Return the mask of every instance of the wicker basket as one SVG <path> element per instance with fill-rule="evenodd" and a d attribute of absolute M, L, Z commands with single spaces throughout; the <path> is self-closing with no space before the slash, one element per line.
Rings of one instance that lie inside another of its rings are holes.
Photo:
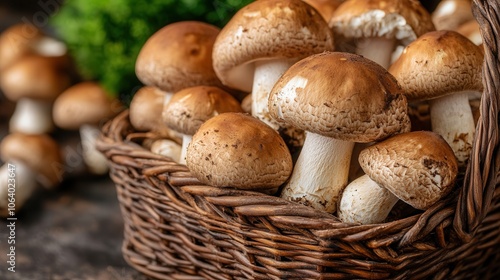
<path fill-rule="evenodd" d="M 349 279 L 357 278 L 376 279 L 456 279 L 491 278 L 500 274 L 500 187 L 500 158 L 498 149 L 499 135 L 500 73 L 498 51 L 499 44 L 500 8 L 496 0 L 474 0 L 474 13 L 481 26 L 485 50 L 484 77 L 485 92 L 481 101 L 481 116 L 478 123 L 472 156 L 465 175 L 460 181 L 454 193 L 428 210 L 382 224 L 370 225 L 353 225 L 342 223 L 332 215 L 274 197 L 254 192 L 215 188 L 200 184 L 189 172 L 187 167 L 151 153 L 136 144 L 149 134 L 134 133 L 126 111 L 105 125 L 98 147 L 109 158 L 112 168 L 110 174 L 116 185 L 125 225 L 124 231 L 125 239 L 122 250 L 126 261 L 136 269 L 153 278 L 166 279 Z"/>

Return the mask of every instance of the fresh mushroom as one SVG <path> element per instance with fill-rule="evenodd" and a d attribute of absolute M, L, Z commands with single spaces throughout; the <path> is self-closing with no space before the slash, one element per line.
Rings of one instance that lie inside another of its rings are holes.
<path fill-rule="evenodd" d="M 371 1 L 361 0 L 347 0 L 337 8 L 329 22 L 329 26 L 333 29 L 337 42 L 353 41 L 353 43 L 356 47 L 356 53 L 364 56 L 380 64 L 385 68 L 389 67 L 391 61 L 391 57 L 395 49 L 398 44 L 407 45 L 421 35 L 427 32 L 435 30 L 430 15 L 420 3 L 419 1 L 413 0 L 375 0 Z"/>
<path fill-rule="evenodd" d="M 470 20 L 474 20 L 474 17 L 472 13 L 472 7 L 471 0 L 441 0 L 436 7 L 432 13 L 432 20 L 437 30 L 451 30 L 455 31 L 460 25 Z"/>
<path fill-rule="evenodd" d="M 396 80 L 381 66 L 359 55 L 336 52 L 327 52 L 317 55 L 313 55 L 298 62 L 288 69 L 278 81 L 271 92 L 269 103 L 269 109 L 272 116 L 278 120 L 307 131 L 305 143 L 296 162 L 292 176 L 282 192 L 281 197 L 329 212 L 334 212 L 340 192 L 347 184 L 351 156 L 355 142 L 366 143 L 381 140 L 394 134 L 409 131 L 410 123 L 407 113 L 407 102 Z"/>
<path fill-rule="evenodd" d="M 225 91 L 217 87 L 207 86 L 197 86 L 184 89 L 174 94 L 169 102 L 164 108 L 163 114 L 166 115 L 162 118 L 166 121 L 166 126 L 182 135 L 182 146 L 180 160 L 180 164 L 185 164 L 185 159 L 187 147 L 191 141 L 192 136 L 205 121 L 219 114 L 227 112 L 244 112 L 240 104 L 235 98 Z"/>
<path fill-rule="evenodd" d="M 191 173 L 200 181 L 206 184 L 218 187 L 232 187 L 241 189 L 273 193 L 288 179 L 293 168 L 291 155 L 285 143 L 276 131 L 263 122 L 247 114 L 228 112 L 214 117 L 205 122 L 193 136 L 192 141 L 188 148 L 186 161 Z"/>
<path fill-rule="evenodd" d="M 408 100 L 419 100 L 430 99 L 430 111 L 432 130 L 443 136 L 455 152 L 461 168 L 465 167 L 470 156 L 475 129 L 474 120 L 469 103 L 469 96 L 474 92 L 478 93 L 482 92 L 483 86 L 481 74 L 484 56 L 481 48 L 457 32 L 444 30 L 426 33 L 407 46 L 400 58 L 388 70 L 395 76 L 407 95 Z"/>
<path fill-rule="evenodd" d="M 324 19 L 327 23 L 333 14 L 340 4 L 341 4 L 346 0 L 302 0 L 307 3 L 316 9 Z"/>
<path fill-rule="evenodd" d="M 89 170 L 92 174 L 100 175 L 105 174 L 108 170 L 107 160 L 103 154 L 96 149 L 95 143 L 97 138 L 100 134 L 100 126 L 107 120 L 119 113 L 124 108 L 117 99 L 111 97 L 102 86 L 95 82 L 81 82 L 69 88 L 60 95 L 55 101 L 53 111 L 53 116 L 55 124 L 62 129 L 73 130 L 79 130 L 82 146 L 82 157 Z"/>

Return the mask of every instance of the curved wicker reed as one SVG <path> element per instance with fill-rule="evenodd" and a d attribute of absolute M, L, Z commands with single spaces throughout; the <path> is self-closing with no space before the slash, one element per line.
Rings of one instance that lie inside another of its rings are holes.
<path fill-rule="evenodd" d="M 425 278 L 446 279 L 485 279 L 500 274 L 500 178 L 499 133 L 500 75 L 498 51 L 499 44 L 500 8 L 496 1 L 474 0 L 474 13 L 481 26 L 485 49 L 484 78 L 485 91 L 481 103 L 481 117 L 478 123 L 472 157 L 465 175 L 453 194 L 430 209 L 388 223 L 373 225 L 353 225 L 341 223 L 334 216 L 277 198 L 253 192 L 214 188 L 200 184 L 189 172 L 186 166 L 177 164 L 166 158 L 152 154 L 137 144 L 138 137 L 149 137 L 134 132 L 129 124 L 127 111 L 121 114 L 103 128 L 104 135 L 97 145 L 109 159 L 112 167 L 111 176 L 115 183 L 125 223 L 123 253 L 127 262 L 138 270 L 153 278 L 166 279 L 351 279 L 356 278 L 379 279 L 421 279 Z"/>

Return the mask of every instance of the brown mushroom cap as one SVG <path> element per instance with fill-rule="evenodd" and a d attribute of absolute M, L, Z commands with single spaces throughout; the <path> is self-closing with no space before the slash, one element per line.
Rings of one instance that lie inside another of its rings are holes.
<path fill-rule="evenodd" d="M 18 23 L 4 30 L 0 35 L 0 71 L 23 56 L 30 54 L 34 54 L 35 52 L 32 44 L 45 37 L 46 35 L 38 28 L 35 25 L 23 23 Z"/>
<path fill-rule="evenodd" d="M 204 122 L 213 117 L 222 113 L 229 112 L 244 112 L 240 104 L 235 98 L 225 91 L 217 87 L 209 86 L 197 86 L 184 89 L 174 94 L 169 103 L 165 106 L 163 111 L 165 123 L 168 127 L 180 133 L 188 135 L 193 135 Z"/>
<path fill-rule="evenodd" d="M 152 35 L 143 46 L 136 61 L 136 74 L 140 81 L 146 85 L 151 86 L 155 86 L 167 92 L 176 92 L 187 87 L 199 85 L 210 85 L 219 86 L 221 83 L 214 72 L 212 64 L 212 50 L 215 39 L 219 32 L 217 27 L 202 22 L 192 21 L 183 21 L 170 24 L 162 28 Z"/>
<path fill-rule="evenodd" d="M 111 98 L 107 92 L 98 84 L 94 82 L 81 82 L 69 88 L 58 97 L 54 103 L 53 110 L 53 118 L 56 125 L 61 128 L 71 130 L 76 130 L 85 124 L 98 125 L 105 120 L 110 118 L 117 114 L 122 108 L 121 104 L 115 99 Z"/>
<path fill-rule="evenodd" d="M 369 142 L 379 140 L 394 134 L 410 130 L 410 122 L 407 112 L 407 102 L 402 90 L 394 77 L 378 64 L 359 55 L 337 52 L 326 52 L 305 58 L 289 68 L 275 85 L 269 99 L 269 106 L 270 114 L 276 119 L 303 130 L 346 141 L 359 142 Z"/>
<path fill-rule="evenodd" d="M 325 20 L 325 21 L 329 21 L 333 14 L 340 4 L 341 4 L 346 0 L 302 0 L 307 3 L 316 9 L 322 16 Z"/>
<path fill-rule="evenodd" d="M 435 26 L 437 30 L 455 30 L 462 24 L 470 20 L 474 19 L 472 12 L 472 5 L 471 0 L 443 0 L 438 3 L 432 14 L 432 19 Z"/>
<path fill-rule="evenodd" d="M 164 98 L 165 92 L 164 92 L 157 88 L 152 86 L 144 86 L 135 93 L 131 101 L 129 111 L 130 122 L 135 129 L 139 131 L 161 131 L 164 126 L 161 116 L 164 104 Z"/>
<path fill-rule="evenodd" d="M 12 101 L 17 101 L 22 98 L 30 98 L 47 101 L 52 101 L 67 88 L 71 85 L 73 79 L 71 69 L 72 66 L 69 58 L 65 56 L 61 57 L 49 57 L 38 55 L 29 55 L 21 58 L 17 61 L 11 64 L 3 70 L 0 76 L 0 86 L 7 98 Z"/>
<path fill-rule="evenodd" d="M 426 33 L 406 47 L 402 54 L 389 68 L 389 72 L 394 75 L 404 90 L 409 100 L 421 100 L 435 98 L 455 92 L 466 91 L 482 91 L 483 87 L 481 74 L 484 57 L 482 50 L 468 39 L 456 32 L 443 30 Z"/>
<path fill-rule="evenodd" d="M 378 37 L 394 38 L 400 41 L 404 45 L 408 44 L 424 33 L 435 30 L 430 14 L 425 9 L 418 0 L 347 0 L 337 8 L 329 22 L 329 26 L 333 28 L 336 36 L 340 35 L 346 38 L 355 38 Z"/>
<path fill-rule="evenodd" d="M 288 58 L 303 58 L 309 55 L 334 49 L 333 36 L 326 22 L 316 10 L 305 2 L 298 0 L 262 0 L 253 2 L 238 11 L 220 32 L 214 45 L 213 54 L 214 69 L 224 85 L 247 92 L 251 92 L 254 72 L 253 61 L 275 58 L 283 59 Z M 240 78 L 244 76 L 244 82 Z"/>
<path fill-rule="evenodd" d="M 51 188 L 58 184 L 62 178 L 62 160 L 59 147 L 55 140 L 45 134 L 34 135 L 30 135 L 18 133 L 12 133 L 5 137 L 0 144 L 0 152 L 2 160 L 6 162 L 13 161 L 19 161 L 31 168 L 38 175 L 38 180 L 44 187 Z"/>
<path fill-rule="evenodd" d="M 418 209 L 426 209 L 443 197 L 450 193 L 454 185 L 458 171 L 458 162 L 451 148 L 443 138 L 434 132 L 426 131 L 420 131 L 400 134 L 366 148 L 360 153 L 359 160 L 361 166 L 367 175 L 381 186 L 387 189 L 400 199 Z"/>
<path fill-rule="evenodd" d="M 292 159 L 289 151 L 283 140 L 276 131 L 258 119 L 242 113 L 224 113 L 210 119 L 204 123 L 194 135 L 191 143 L 188 148 L 187 159 L 187 165 L 194 176 L 203 183 L 219 187 L 232 187 L 244 189 L 275 189 L 285 182 L 292 172 Z"/>

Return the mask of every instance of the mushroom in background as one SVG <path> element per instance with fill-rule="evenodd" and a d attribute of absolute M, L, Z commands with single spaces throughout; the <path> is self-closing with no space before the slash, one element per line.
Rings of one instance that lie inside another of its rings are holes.
<path fill-rule="evenodd" d="M 181 134 L 182 136 L 182 145 L 179 163 L 184 164 L 188 145 L 191 141 L 192 137 L 201 125 L 209 119 L 222 113 L 229 112 L 243 112 L 239 102 L 235 98 L 225 91 L 217 87 L 209 86 L 197 86 L 184 89 L 174 94 L 169 102 L 164 108 L 163 114 L 167 116 L 163 118 L 169 128 Z"/>
<path fill-rule="evenodd" d="M 458 163 L 453 151 L 446 141 L 438 134 L 428 131 L 420 131 L 400 134 L 366 148 L 360 153 L 359 160 L 360 164 L 366 174 L 348 185 L 343 192 L 339 205 L 338 217 L 344 222 L 353 223 L 369 224 L 383 222 L 387 217 L 390 211 L 399 199 L 419 210 L 426 210 L 451 192 L 458 174 Z"/>
<path fill-rule="evenodd" d="M 435 30 L 430 14 L 425 9 L 418 0 L 375 0 L 371 1 L 361 0 L 347 0 L 337 8 L 329 21 L 329 25 L 333 30 L 336 37 L 336 42 L 338 46 L 347 45 L 355 45 L 355 53 L 359 54 L 378 63 L 387 69 L 390 65 L 393 53 L 398 45 L 406 46 L 424 33 Z M 340 48 L 339 51 L 350 51 Z"/>
<path fill-rule="evenodd" d="M 287 127 L 277 122 L 269 115 L 268 104 L 269 93 L 277 80 L 289 67 L 299 60 L 309 55 L 333 50 L 334 46 L 333 35 L 326 22 L 314 8 L 300 0 L 262 0 L 253 2 L 239 10 L 222 29 L 215 42 L 213 52 L 214 69 L 223 84 L 229 87 L 246 92 L 251 92 L 252 104 L 252 115 L 268 124 L 276 130 L 279 130 L 286 139 L 290 139 L 290 146 L 302 147 L 304 133 L 293 128 Z"/>
<path fill-rule="evenodd" d="M 151 144 L 149 149 L 150 149 L 152 153 L 161 155 L 167 157 L 171 158 L 174 162 L 180 162 L 182 146 L 176 142 L 172 140 L 168 139 L 155 139 L 157 140 L 153 140 Z"/>
<path fill-rule="evenodd" d="M 482 49 L 457 32 L 444 30 L 426 33 L 407 46 L 400 58 L 390 67 L 389 72 L 394 75 L 404 90 L 409 101 L 429 100 L 432 130 L 442 136 L 453 149 L 458 160 L 460 169 L 465 168 L 471 153 L 473 140 L 475 132 L 475 124 L 468 98 L 473 94 L 479 94 L 483 91 L 482 76 L 482 68 L 484 57 Z"/>
<path fill-rule="evenodd" d="M 187 165 L 191 172 L 200 182 L 217 187 L 228 187 L 270 193 L 274 193 L 289 177 L 293 167 L 291 155 L 285 143 L 276 131 L 263 122 L 247 114 L 230 112 L 218 115 L 203 123 L 193 136 L 192 141 L 188 148 L 186 157 Z"/>
<path fill-rule="evenodd" d="M 472 7 L 471 0 L 441 0 L 438 4 L 435 9 L 432 13 L 432 20 L 437 30 L 451 30 L 456 31 L 459 26 L 471 20 L 474 20 L 474 17 L 472 13 Z"/>
<path fill-rule="evenodd" d="M 407 102 L 402 90 L 394 77 L 378 64 L 359 55 L 337 52 L 324 52 L 301 60 L 288 69 L 278 81 L 271 92 L 269 100 L 269 110 L 271 115 L 281 122 L 285 122 L 294 127 L 307 131 L 306 138 L 290 179 L 281 193 L 281 197 L 332 213 L 336 211 L 339 194 L 348 182 L 349 168 L 355 142 L 366 143 L 382 140 L 392 135 L 410 131 L 410 122 L 407 112 Z"/>
<path fill-rule="evenodd" d="M 21 209 L 26 201 L 31 196 L 38 184 L 48 189 L 53 189 L 62 181 L 62 174 L 59 167 L 63 165 L 58 144 L 52 138 L 45 134 L 31 135 L 17 133 L 13 133 L 6 136 L 0 144 L 0 152 L 1 158 L 4 164 L 0 169 L 0 216 L 5 216 L 8 214 L 9 182 L 9 178 L 15 179 L 15 188 L 16 210 Z"/>
<path fill-rule="evenodd" d="M 473 42 L 474 44 L 478 45 L 478 46 L 482 44 L 482 36 L 480 30 L 480 26 L 478 22 L 474 19 L 466 22 L 460 25 L 456 30 L 456 31 L 464 36 Z"/>
<path fill-rule="evenodd" d="M 70 130 L 79 130 L 82 147 L 82 157 L 86 164 L 88 169 L 92 174 L 101 175 L 107 173 L 108 169 L 108 165 L 106 157 L 99 152 L 95 146 L 95 142 L 100 133 L 100 125 L 120 112 L 123 108 L 122 104 L 116 99 L 111 97 L 100 85 L 94 82 L 81 82 L 69 88 L 60 95 L 55 101 L 53 111 L 53 116 L 55 124 L 60 128 Z"/>
<path fill-rule="evenodd" d="M 316 9 L 325 20 L 327 23 L 333 14 L 340 4 L 341 4 L 346 0 L 302 0 L 307 3 Z"/>

